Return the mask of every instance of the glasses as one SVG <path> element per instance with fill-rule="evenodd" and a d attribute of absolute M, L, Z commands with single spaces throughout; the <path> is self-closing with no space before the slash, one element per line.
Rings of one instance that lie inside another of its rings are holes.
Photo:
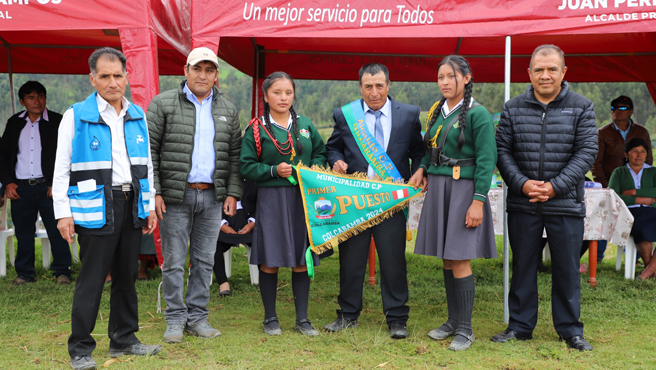
<path fill-rule="evenodd" d="M 616 107 L 612 106 L 611 107 L 611 111 L 617 111 L 615 110 L 625 111 L 629 110 L 629 107 L 625 106 Z"/>

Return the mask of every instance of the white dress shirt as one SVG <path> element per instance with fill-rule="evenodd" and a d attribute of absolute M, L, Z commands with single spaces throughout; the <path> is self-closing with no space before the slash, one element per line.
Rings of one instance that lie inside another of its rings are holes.
<path fill-rule="evenodd" d="M 391 111 L 391 105 L 390 100 L 391 99 L 387 98 L 385 103 L 380 110 L 382 112 L 381 119 L 381 123 L 383 128 L 384 136 L 384 143 L 379 143 L 386 152 L 387 150 L 391 133 L 392 122 Z M 365 102 L 365 121 L 367 128 L 372 135 L 374 135 L 375 129 L 375 119 L 376 121 L 374 110 L 368 107 Z M 369 164 L 367 173 L 368 177 L 372 178 L 376 173 L 372 166 Z"/>
<path fill-rule="evenodd" d="M 56 219 L 71 217 L 70 203 L 67 193 L 70 181 L 70 174 L 72 151 L 72 142 L 75 131 L 74 109 L 68 109 L 64 114 L 60 124 L 59 130 L 52 190 L 55 216 Z M 124 131 L 124 118 L 130 103 L 124 96 L 122 100 L 122 109 L 118 115 L 115 109 L 99 95 L 97 95 L 97 103 L 101 118 L 108 125 L 110 129 L 112 143 L 118 145 L 112 145 L 112 186 L 119 186 L 125 183 L 131 183 L 130 161 L 126 150 Z M 155 193 L 152 162 L 150 150 L 148 150 L 148 179 L 150 186 L 150 211 L 155 209 L 154 197 Z M 144 122 L 146 118 L 144 113 Z"/>
<path fill-rule="evenodd" d="M 17 159 L 15 169 L 16 179 L 20 180 L 37 179 L 44 177 L 41 165 L 41 156 L 42 148 L 39 127 L 41 116 L 36 121 L 32 122 L 26 110 L 19 117 L 26 119 L 26 124 L 22 130 L 19 137 Z M 47 109 L 43 113 L 43 120 L 48 121 Z"/>
<path fill-rule="evenodd" d="M 442 108 L 442 113 L 444 118 L 446 118 L 452 114 L 455 110 L 461 106 L 462 106 L 464 98 L 463 97 L 454 107 L 450 108 L 448 107 L 448 103 L 446 100 Z M 472 96 L 470 99 L 469 105 L 470 109 L 473 104 L 474 100 Z"/>
<path fill-rule="evenodd" d="M 195 105 L 195 131 L 193 148 L 191 160 L 192 164 L 187 181 L 191 183 L 207 183 L 212 184 L 214 176 L 216 159 L 216 151 L 214 146 L 215 134 L 215 125 L 214 118 L 212 114 L 213 90 L 210 90 L 210 95 L 201 102 L 197 98 L 189 89 L 186 82 L 183 89 L 188 99 Z"/>

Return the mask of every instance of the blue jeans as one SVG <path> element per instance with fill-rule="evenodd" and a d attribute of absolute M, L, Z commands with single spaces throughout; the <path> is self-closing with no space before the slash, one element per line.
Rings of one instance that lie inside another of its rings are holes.
<path fill-rule="evenodd" d="M 40 213 L 50 242 L 53 261 L 50 267 L 54 276 L 65 275 L 70 277 L 71 254 L 69 245 L 62 237 L 57 227 L 57 222 L 54 217 L 53 200 L 47 196 L 48 186 L 44 183 L 36 185 L 19 185 L 16 190 L 20 198 L 11 202 L 11 213 L 18 245 L 15 263 L 15 269 L 18 276 L 26 280 L 34 280 L 35 274 L 35 238 L 37 213 Z"/>
<path fill-rule="evenodd" d="M 166 204 L 166 210 L 160 223 L 160 231 L 163 257 L 162 276 L 164 297 L 167 305 L 164 315 L 168 324 L 186 324 L 194 325 L 207 320 L 210 284 L 212 278 L 214 259 L 222 214 L 222 207 L 223 203 L 215 201 L 215 189 L 200 190 L 187 188 L 183 205 Z M 185 264 L 188 248 L 190 256 L 190 271 L 188 281 L 187 293 L 183 302 Z"/>

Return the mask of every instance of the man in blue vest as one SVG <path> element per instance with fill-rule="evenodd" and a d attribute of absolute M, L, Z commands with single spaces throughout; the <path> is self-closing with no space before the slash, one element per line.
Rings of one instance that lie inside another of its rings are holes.
<path fill-rule="evenodd" d="M 60 126 L 53 184 L 54 208 L 60 234 L 70 243 L 78 233 L 82 265 L 77 279 L 73 301 L 71 321 L 72 333 L 67 343 L 73 369 L 97 369 L 91 354 L 97 344 L 90 334 L 94 329 L 106 275 L 112 268 L 111 305 L 108 329 L 110 356 L 133 355 L 154 355 L 160 351 L 161 345 L 143 345 L 134 334 L 139 330 L 137 296 L 134 285 L 137 274 L 137 262 L 142 233 L 152 233 L 157 222 L 154 210 L 153 173 L 145 114 L 141 108 L 129 102 L 124 96 L 127 83 L 126 58 L 121 52 L 111 48 L 100 48 L 89 56 L 90 82 L 97 90 L 85 100 L 75 104 L 65 112 Z"/>

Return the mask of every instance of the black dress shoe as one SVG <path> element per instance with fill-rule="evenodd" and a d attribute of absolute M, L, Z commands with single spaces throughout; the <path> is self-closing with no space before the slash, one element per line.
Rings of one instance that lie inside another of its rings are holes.
<path fill-rule="evenodd" d="M 395 322 L 390 325 L 390 337 L 394 339 L 404 339 L 408 337 L 408 332 L 405 324 L 401 322 Z"/>
<path fill-rule="evenodd" d="M 576 349 L 580 351 L 591 351 L 594 349 L 593 348 L 582 336 L 576 335 L 566 339 L 567 344 L 569 348 Z"/>
<path fill-rule="evenodd" d="M 500 343 L 504 343 L 512 339 L 517 339 L 515 340 L 523 341 L 532 339 L 532 334 L 520 334 L 514 331 L 509 328 L 491 338 L 492 341 Z"/>
<path fill-rule="evenodd" d="M 336 318 L 334 322 L 331 323 L 324 326 L 324 330 L 331 332 L 337 332 L 347 328 L 358 328 L 358 319 L 351 319 L 340 315 Z"/>
<path fill-rule="evenodd" d="M 97 369 L 97 364 L 90 355 L 83 355 L 81 356 L 75 356 L 71 357 L 71 367 L 75 370 L 93 370 Z"/>

